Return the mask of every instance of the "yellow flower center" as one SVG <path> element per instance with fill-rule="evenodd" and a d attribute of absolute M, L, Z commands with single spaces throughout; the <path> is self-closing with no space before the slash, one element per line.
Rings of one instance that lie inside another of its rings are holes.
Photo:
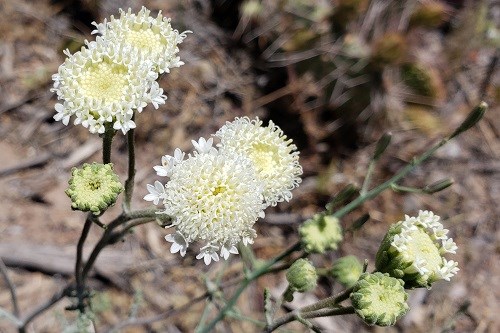
<path fill-rule="evenodd" d="M 217 195 L 226 191 L 226 187 L 224 186 L 217 186 L 212 192 L 213 195 Z"/>
<path fill-rule="evenodd" d="M 250 151 L 250 157 L 254 163 L 256 167 L 259 174 L 268 175 L 272 174 L 275 170 L 279 162 L 278 150 L 277 147 L 273 146 L 263 143 L 255 143 Z"/>
<path fill-rule="evenodd" d="M 162 37 L 159 33 L 155 33 L 152 29 L 149 28 L 145 29 L 141 29 L 136 31 L 130 30 L 125 37 L 125 41 L 133 46 L 142 50 L 150 52 L 157 53 L 163 48 L 163 41 Z"/>
<path fill-rule="evenodd" d="M 98 190 L 101 186 L 101 181 L 99 180 L 89 180 L 88 184 L 88 188 L 92 191 Z"/>
<path fill-rule="evenodd" d="M 106 62 L 102 62 L 90 66 L 83 72 L 79 82 L 83 94 L 92 99 L 104 100 L 107 102 L 112 102 L 122 100 L 127 84 L 127 67 L 120 65 Z"/>
<path fill-rule="evenodd" d="M 434 242 L 426 232 L 420 229 L 418 229 L 410 233 L 411 240 L 412 241 L 408 242 L 406 254 L 414 260 L 418 259 L 422 259 L 426 263 L 425 267 L 431 272 L 438 272 L 442 264 L 442 258 L 439 252 L 438 248 Z"/>

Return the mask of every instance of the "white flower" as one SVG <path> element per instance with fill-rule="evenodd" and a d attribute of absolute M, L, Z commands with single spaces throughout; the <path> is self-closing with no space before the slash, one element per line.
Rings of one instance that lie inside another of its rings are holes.
<path fill-rule="evenodd" d="M 162 183 L 158 181 L 155 181 L 154 186 L 149 184 L 147 184 L 147 188 L 150 193 L 145 196 L 143 200 L 149 201 L 153 201 L 154 205 L 158 205 L 160 199 L 162 199 L 165 192 L 165 191 L 164 187 Z"/>
<path fill-rule="evenodd" d="M 210 153 L 216 153 L 216 148 L 212 147 L 213 143 L 213 138 L 210 138 L 207 140 L 204 139 L 206 138 L 200 137 L 199 141 L 197 142 L 194 140 L 191 141 L 193 145 L 197 152 L 201 154 Z"/>
<path fill-rule="evenodd" d="M 235 245 L 230 244 L 228 245 L 224 245 L 221 247 L 220 256 L 226 260 L 227 260 L 230 254 L 237 254 L 239 253 Z"/>
<path fill-rule="evenodd" d="M 150 60 L 158 73 L 170 72 L 170 68 L 179 67 L 184 64 L 177 55 L 179 51 L 178 45 L 183 41 L 189 31 L 180 33 L 171 26 L 169 18 L 166 18 L 159 12 L 156 18 L 150 16 L 151 11 L 143 7 L 137 14 L 133 13 L 130 8 L 127 12 L 120 9 L 120 17 L 116 18 L 112 15 L 109 20 L 105 19 L 103 23 L 92 23 L 96 28 L 91 34 L 100 34 L 105 38 L 115 43 L 129 46 L 135 51 L 139 52 L 144 58 Z"/>
<path fill-rule="evenodd" d="M 57 121 L 63 121 L 61 122 L 65 125 L 68 125 L 70 119 L 71 113 L 68 109 L 64 108 L 64 107 L 62 104 L 58 103 L 56 104 L 55 105 L 55 109 L 57 113 L 53 118 Z"/>
<path fill-rule="evenodd" d="M 207 245 L 203 247 L 200 249 L 200 253 L 196 256 L 196 259 L 201 259 L 203 258 L 205 264 L 208 265 L 210 264 L 212 260 L 216 262 L 219 261 L 219 257 L 217 253 L 218 247 L 210 244 L 207 244 Z"/>
<path fill-rule="evenodd" d="M 165 240 L 172 243 L 170 251 L 171 253 L 175 253 L 179 252 L 182 257 L 184 257 L 186 253 L 187 249 L 189 245 L 188 243 L 182 234 L 178 232 L 175 232 L 177 233 L 167 235 L 165 236 Z"/>
<path fill-rule="evenodd" d="M 426 211 L 420 211 L 417 217 L 405 216 L 405 220 L 392 225 L 377 254 L 376 266 L 379 271 L 388 273 L 405 281 L 405 287 L 409 288 L 416 287 L 429 287 L 434 281 L 442 279 L 448 280 L 458 271 L 457 264 L 453 261 L 447 261 L 443 255 L 447 253 L 456 253 L 457 247 L 453 240 L 447 236 L 448 232 L 439 221 L 439 217 L 432 212 Z"/>
<path fill-rule="evenodd" d="M 136 126 L 132 118 L 135 111 L 141 112 L 147 103 L 164 104 L 163 90 L 155 82 L 156 75 L 153 71 L 151 62 L 144 59 L 141 54 L 128 47 L 107 42 L 98 36 L 97 41 L 86 42 L 86 47 L 72 55 L 67 51 L 65 53 L 68 57 L 58 70 L 57 74 L 53 75 L 54 85 L 51 90 L 57 93 L 57 98 L 62 102 L 55 105 L 56 113 L 54 119 L 68 125 L 70 117 L 75 116 L 74 125 L 80 124 L 88 129 L 92 133 L 103 133 L 108 125 L 125 133 Z"/>
<path fill-rule="evenodd" d="M 271 121 L 267 127 L 262 127 L 262 121 L 258 118 L 251 120 L 246 117 L 241 118 L 237 118 L 232 122 L 227 122 L 215 135 L 220 138 L 221 143 L 219 145 L 220 149 L 235 152 L 247 156 L 253 163 L 259 178 L 264 183 L 264 199 L 267 205 L 275 206 L 278 202 L 289 201 L 292 197 L 291 191 L 298 186 L 301 181 L 302 168 L 299 163 L 299 153 L 296 146 L 283 134 L 282 130 Z"/>
<path fill-rule="evenodd" d="M 163 176 L 170 177 L 174 166 L 179 163 L 184 159 L 185 153 L 183 152 L 178 148 L 176 148 L 174 152 L 174 156 L 166 155 L 161 158 L 162 165 L 158 166 L 154 166 L 154 170 L 156 171 L 159 176 Z"/>
<path fill-rule="evenodd" d="M 455 254 L 458 248 L 456 244 L 451 237 L 447 239 L 443 240 L 441 249 L 440 249 L 442 254 L 447 253 L 451 253 Z"/>
<path fill-rule="evenodd" d="M 445 259 L 443 263 L 443 267 L 440 270 L 440 272 L 441 278 L 447 281 L 450 281 L 451 277 L 452 277 L 457 274 L 459 270 L 458 265 L 458 263 L 452 260 L 448 261 Z"/>
<path fill-rule="evenodd" d="M 261 215 L 264 208 L 262 192 L 264 188 L 255 173 L 252 162 L 245 157 L 232 152 L 221 151 L 212 147 L 212 139 L 206 140 L 201 139 L 193 143 L 197 150 L 184 159 L 184 153 L 177 149 L 173 156 L 166 155 L 162 159 L 162 166 L 154 167 L 158 174 L 171 177 L 164 187 L 164 193 L 160 193 L 162 188 L 149 186 L 150 195 L 145 196 L 150 200 L 161 198 L 165 207 L 163 213 L 173 217 L 172 225 L 176 227 L 177 233 L 181 234 L 187 245 L 197 241 L 205 244 L 201 249 L 198 259 L 203 258 L 206 264 L 219 259 L 219 249 L 221 258 L 227 259 L 229 255 L 238 253 L 235 245 L 241 242 L 248 245 L 256 235 L 253 225 Z"/>

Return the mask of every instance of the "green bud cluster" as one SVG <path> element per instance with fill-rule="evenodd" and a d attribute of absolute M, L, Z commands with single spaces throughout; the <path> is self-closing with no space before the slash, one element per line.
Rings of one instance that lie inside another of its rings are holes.
<path fill-rule="evenodd" d="M 332 216 L 325 216 L 322 214 L 316 214 L 313 218 L 308 220 L 300 227 L 299 232 L 304 250 L 309 253 L 323 253 L 328 250 L 334 250 L 338 248 L 338 244 L 342 241 L 343 237 L 342 230 L 338 219 Z"/>
<path fill-rule="evenodd" d="M 69 186 L 65 193 L 71 198 L 73 210 L 90 211 L 97 216 L 115 203 L 118 195 L 123 191 L 123 187 L 119 180 L 118 176 L 114 173 L 112 164 L 101 164 L 95 163 L 89 164 L 85 163 L 82 168 L 72 168 L 72 176 L 69 181 Z"/>
<path fill-rule="evenodd" d="M 350 296 L 351 301 L 357 315 L 363 319 L 368 325 L 389 326 L 394 325 L 396 321 L 406 314 L 410 310 L 406 302 L 408 295 L 405 291 L 404 284 L 402 280 L 391 277 L 387 274 L 377 272 L 375 273 L 364 273 L 353 287 L 353 291 Z"/>

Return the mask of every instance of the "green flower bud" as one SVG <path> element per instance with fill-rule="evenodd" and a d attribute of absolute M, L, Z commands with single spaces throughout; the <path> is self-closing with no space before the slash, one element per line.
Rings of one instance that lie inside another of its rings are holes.
<path fill-rule="evenodd" d="M 339 282 L 347 288 L 352 287 L 356 283 L 363 272 L 363 265 L 354 255 L 350 255 L 338 259 L 333 265 L 332 269 L 330 270 L 330 274 Z"/>
<path fill-rule="evenodd" d="M 305 292 L 313 290 L 317 284 L 317 278 L 318 278 L 316 270 L 309 260 L 301 258 L 294 262 L 288 270 L 286 274 L 286 278 L 289 284 L 289 289 L 293 292 Z"/>
<path fill-rule="evenodd" d="M 308 220 L 300 227 L 299 232 L 304 250 L 310 253 L 323 253 L 328 250 L 334 250 L 338 248 L 338 244 L 343 238 L 342 229 L 338 219 L 332 216 L 325 216 L 322 214 L 316 214 L 313 218 Z"/>
<path fill-rule="evenodd" d="M 353 287 L 353 291 L 350 296 L 351 301 L 356 313 L 369 325 L 388 326 L 394 325 L 396 321 L 408 312 L 409 308 L 406 302 L 408 295 L 405 291 L 404 284 L 402 280 L 391 277 L 387 274 L 378 272 L 374 273 L 364 273 Z"/>
<path fill-rule="evenodd" d="M 84 164 L 82 168 L 72 168 L 72 176 L 69 181 L 69 186 L 65 193 L 71 198 L 73 210 L 90 211 L 97 216 L 115 203 L 118 195 L 123 191 L 123 187 L 119 180 L 118 176 L 114 173 L 112 164 L 102 164 L 95 163 L 91 164 Z"/>
<path fill-rule="evenodd" d="M 452 260 L 448 261 L 443 257 L 445 253 L 456 253 L 457 247 L 453 240 L 447 236 L 448 231 L 439 221 L 439 217 L 428 211 L 420 211 L 417 217 L 406 216 L 405 220 L 393 224 L 384 238 L 376 256 L 376 269 L 381 272 L 385 272 L 394 277 L 404 280 L 406 288 L 425 287 L 429 288 L 433 282 L 443 279 L 448 281 L 458 272 L 457 263 Z"/>

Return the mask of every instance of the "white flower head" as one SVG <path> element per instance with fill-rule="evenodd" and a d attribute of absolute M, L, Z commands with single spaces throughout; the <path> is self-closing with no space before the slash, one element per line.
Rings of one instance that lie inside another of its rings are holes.
<path fill-rule="evenodd" d="M 92 133 L 103 133 L 108 125 L 125 133 L 136 126 L 132 118 L 135 111 L 141 112 L 144 107 L 150 103 L 163 104 L 166 98 L 155 81 L 156 75 L 152 70 L 152 64 L 137 52 L 129 47 L 108 42 L 99 37 L 96 41 L 86 42 L 86 46 L 79 51 L 72 55 L 67 51 L 65 53 L 68 57 L 59 68 L 57 73 L 52 76 L 54 83 L 52 91 L 56 92 L 59 103 L 55 105 L 56 114 L 53 118 L 67 125 L 71 117 L 75 117 L 74 124 L 80 124 L 88 129 Z"/>
<path fill-rule="evenodd" d="M 258 177 L 264 184 L 264 199 L 267 205 L 275 206 L 278 202 L 289 201 L 292 197 L 291 190 L 297 187 L 301 181 L 302 168 L 299 163 L 299 153 L 296 146 L 284 135 L 282 130 L 271 121 L 267 127 L 262 127 L 262 121 L 258 118 L 251 120 L 246 117 L 241 118 L 237 118 L 232 122 L 227 122 L 215 135 L 220 138 L 221 143 L 219 145 L 220 149 L 234 152 L 245 155 L 252 161 L 257 173 Z"/>
<path fill-rule="evenodd" d="M 177 55 L 179 51 L 178 45 L 183 41 L 189 31 L 180 33 L 171 26 L 170 19 L 163 16 L 160 11 L 156 17 L 151 17 L 151 11 L 144 7 L 137 14 L 132 12 L 130 8 L 126 11 L 120 9 L 120 16 L 116 18 L 113 16 L 101 23 L 92 22 L 96 29 L 91 33 L 100 35 L 114 43 L 126 45 L 130 47 L 135 51 L 139 52 L 142 56 L 151 61 L 156 71 L 159 73 L 169 72 L 171 68 L 179 67 L 184 64 Z"/>
<path fill-rule="evenodd" d="M 184 158 L 184 154 L 179 151 L 165 159 L 169 169 L 165 171 L 171 179 L 164 185 L 164 193 L 160 186 L 147 186 L 150 193 L 144 198 L 151 201 L 161 199 L 166 209 L 162 212 L 172 217 L 172 224 L 185 242 L 186 246 L 196 241 L 205 244 L 201 249 L 197 259 L 203 259 L 207 265 L 212 261 L 219 261 L 219 256 L 227 260 L 229 255 L 238 253 L 236 246 L 239 243 L 249 244 L 256 235 L 253 225 L 261 215 L 264 208 L 262 192 L 264 187 L 257 178 L 251 161 L 245 157 L 232 152 L 221 151 L 211 147 L 210 139 L 207 141 L 199 140 L 195 146 L 198 150 Z M 164 171 L 159 167 L 154 167 L 159 173 Z M 172 242 L 173 236 L 166 240 Z M 172 251 L 177 248 L 172 247 Z"/>
<path fill-rule="evenodd" d="M 456 253 L 457 247 L 453 240 L 447 236 L 448 230 L 443 228 L 439 217 L 428 211 L 420 211 L 417 217 L 405 216 L 405 220 L 395 223 L 386 235 L 378 252 L 376 262 L 377 270 L 388 273 L 395 277 L 403 279 L 407 288 L 420 287 L 430 287 L 433 282 L 441 279 L 448 280 L 458 272 L 457 264 L 453 261 L 447 261 L 443 255 L 447 253 Z"/>

